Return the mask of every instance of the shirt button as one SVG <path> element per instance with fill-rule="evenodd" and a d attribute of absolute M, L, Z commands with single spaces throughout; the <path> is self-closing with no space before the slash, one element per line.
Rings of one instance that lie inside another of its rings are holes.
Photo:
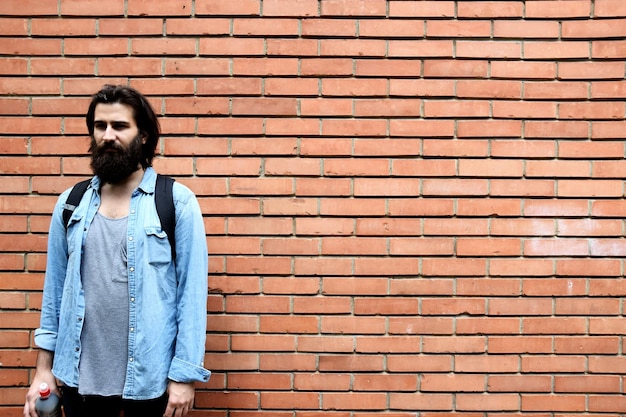
<path fill-rule="evenodd" d="M 130 300 L 131 302 L 135 302 L 135 297 L 131 297 Z"/>
<path fill-rule="evenodd" d="M 78 317 L 77 320 L 78 322 L 82 322 L 83 318 L 82 320 L 82 317 Z"/>
<path fill-rule="evenodd" d="M 129 362 L 133 362 L 134 358 L 132 357 L 130 357 L 129 360 Z"/>
<path fill-rule="evenodd" d="M 134 272 L 135 268 L 134 270 L 134 267 L 130 267 L 130 272 Z"/>
<path fill-rule="evenodd" d="M 79 347 L 75 347 L 75 351 L 78 352 L 80 351 L 80 348 Z"/>
<path fill-rule="evenodd" d="M 131 236 L 127 239 L 130 241 L 134 240 L 133 239 L 133 237 Z"/>
<path fill-rule="evenodd" d="M 134 332 L 134 327 L 131 327 L 130 330 L 130 332 Z"/>

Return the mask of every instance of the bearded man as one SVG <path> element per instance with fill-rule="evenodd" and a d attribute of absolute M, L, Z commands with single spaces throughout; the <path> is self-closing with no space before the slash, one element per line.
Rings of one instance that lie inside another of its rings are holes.
<path fill-rule="evenodd" d="M 40 383 L 46 382 L 53 392 L 61 396 L 65 417 L 119 417 L 122 412 L 125 417 L 184 417 L 193 406 L 195 381 L 207 382 L 211 373 L 203 367 L 206 332 L 207 267 L 208 260 L 203 219 L 196 197 L 187 187 L 175 182 L 172 189 L 175 212 L 175 248 L 171 248 L 155 207 L 155 187 L 157 175 L 152 165 L 160 133 L 158 120 L 147 99 L 136 90 L 125 86 L 105 85 L 92 99 L 86 117 L 87 128 L 91 138 L 91 167 L 95 175 L 66 225 L 62 217 L 70 189 L 61 194 L 54 209 L 50 227 L 40 327 L 35 331 L 35 342 L 39 348 L 36 369 L 24 408 L 24 417 L 37 417 L 34 407 Z"/>

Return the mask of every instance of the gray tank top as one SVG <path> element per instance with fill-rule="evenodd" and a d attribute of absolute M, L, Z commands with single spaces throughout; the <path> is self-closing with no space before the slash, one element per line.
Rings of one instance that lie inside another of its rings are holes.
<path fill-rule="evenodd" d="M 81 275 L 85 298 L 85 314 L 81 342 L 82 349 L 79 366 L 79 392 L 83 395 L 122 396 L 125 380 L 128 351 L 128 329 L 129 317 L 127 259 L 126 248 L 127 218 L 109 219 L 98 213 L 91 224 L 86 238 L 81 267 Z"/>

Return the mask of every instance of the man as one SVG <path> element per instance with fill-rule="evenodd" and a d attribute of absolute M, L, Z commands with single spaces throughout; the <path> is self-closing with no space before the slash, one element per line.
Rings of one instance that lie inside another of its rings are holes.
<path fill-rule="evenodd" d="M 156 174 L 151 166 L 159 136 L 159 125 L 155 114 L 145 97 L 130 87 L 105 85 L 93 98 L 85 119 L 91 139 L 91 166 L 95 175 L 66 226 L 61 215 L 70 190 L 61 195 L 54 209 L 50 229 L 40 328 L 35 331 L 35 342 L 39 348 L 36 370 L 24 407 L 24 416 L 36 417 L 34 406 L 40 384 L 45 381 L 62 399 L 65 417 L 118 417 L 123 409 L 125 417 L 185 416 L 194 403 L 194 381 L 208 381 L 210 374 L 203 366 L 206 333 L 207 255 L 206 240 L 202 217 L 196 198 L 189 189 L 178 183 L 173 184 L 175 215 L 175 251 L 171 251 L 168 237 L 161 227 L 154 199 Z"/>

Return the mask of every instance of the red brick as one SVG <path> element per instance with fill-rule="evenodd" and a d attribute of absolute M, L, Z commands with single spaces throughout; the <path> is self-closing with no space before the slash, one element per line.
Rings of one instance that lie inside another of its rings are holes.
<path fill-rule="evenodd" d="M 390 320 L 388 332 L 391 334 L 396 334 L 400 335 L 405 334 L 417 335 L 432 334 L 447 334 L 449 335 L 453 333 L 453 319 L 441 317 L 412 317 L 408 318 L 402 317 L 394 317 L 393 321 Z M 404 292 L 403 295 L 409 294 L 408 292 Z"/>
<path fill-rule="evenodd" d="M 317 41 L 309 39 L 268 39 L 267 44 L 267 56 L 277 56 L 281 57 L 288 56 L 316 56 L 318 52 Z M 292 65 L 288 66 L 285 59 L 280 60 L 276 60 L 274 65 L 264 72 L 274 75 L 280 73 L 288 75 L 297 72 L 297 65 L 296 60 L 291 59 Z M 257 60 L 249 60 L 249 67 L 248 72 L 251 72 L 254 66 L 260 66 Z"/>
<path fill-rule="evenodd" d="M 232 71 L 234 75 L 241 76 L 287 76 L 297 72 L 298 62 L 295 58 L 264 58 L 237 58 L 233 59 Z M 293 54 L 300 52 L 296 50 Z M 290 53 L 286 53 L 286 55 L 293 55 Z"/>
<path fill-rule="evenodd" d="M 390 407 L 393 409 L 406 410 L 415 410 L 417 409 L 425 411 L 451 411 L 453 406 L 453 394 L 415 393 L 391 393 L 389 400 Z"/>
<path fill-rule="evenodd" d="M 318 176 L 321 172 L 321 161 L 318 159 L 308 158 L 310 159 L 278 158 L 269 158 L 265 160 L 265 174 L 275 176 Z"/>
<path fill-rule="evenodd" d="M 486 271 L 485 261 L 480 259 L 424 259 L 422 263 L 422 274 L 429 277 L 436 276 L 449 276 L 453 275 L 464 276 L 483 276 Z"/>
<path fill-rule="evenodd" d="M 540 1 L 530 1 L 526 8 L 526 18 L 578 18 L 589 17 L 591 14 L 591 2 L 587 0 L 574 0 L 568 1 L 568 7 L 564 8 L 561 4 L 548 0 L 544 0 Z"/>
<path fill-rule="evenodd" d="M 291 115 L 295 116 L 297 112 L 297 104 L 296 99 L 288 98 L 232 98 L 232 115 L 269 115 L 286 116 Z"/>
<path fill-rule="evenodd" d="M 533 137 L 534 132 L 528 127 L 532 122 L 528 122 L 528 125 L 524 125 L 520 122 L 515 120 L 491 120 L 487 121 L 483 120 L 467 120 L 458 122 L 458 137 L 462 138 L 481 137 L 518 137 L 522 135 L 522 129 L 527 126 L 526 132 L 529 137 Z"/>
<path fill-rule="evenodd" d="M 356 234 L 364 236 L 400 236 L 404 235 L 408 236 L 413 235 L 421 235 L 422 221 L 418 219 L 377 218 L 365 219 L 357 219 L 356 224 Z"/>
<path fill-rule="evenodd" d="M 322 244 L 321 251 L 322 255 L 383 255 L 387 253 L 386 239 L 372 238 L 357 238 L 347 239 L 343 237 L 330 237 L 322 239 Z"/>
<path fill-rule="evenodd" d="M 148 0 L 128 0 L 127 11 L 128 15 L 148 16 L 152 15 L 161 16 L 190 16 L 192 13 L 192 0 L 180 0 L 170 1 L 166 3 L 161 3 L 157 5 Z"/>
<path fill-rule="evenodd" d="M 166 35 L 225 35 L 230 34 L 230 20 L 225 18 L 168 18 L 166 22 Z M 146 19 L 146 22 L 151 24 L 143 24 L 144 30 L 148 30 L 148 26 L 152 27 L 156 35 L 162 34 L 163 30 L 162 21 L 158 19 Z M 130 34 L 135 34 L 131 32 Z"/>
<path fill-rule="evenodd" d="M 385 51 L 386 49 L 384 40 L 374 39 L 322 39 L 320 42 L 320 56 L 333 56 L 337 57 L 348 56 L 361 56 L 382 57 L 386 55 Z"/>
<path fill-rule="evenodd" d="M 99 76 L 139 76 L 149 74 L 160 74 L 162 65 L 162 60 L 159 58 L 141 58 L 133 57 L 131 58 L 120 57 L 116 58 L 102 58 L 98 60 Z"/>
<path fill-rule="evenodd" d="M 60 39 L 36 38 L 3 38 L 3 42 L 0 46 L 0 52 L 4 55 L 11 55 L 18 56 L 22 55 L 27 56 L 56 56 L 61 55 L 61 51 L 62 45 Z"/>
<path fill-rule="evenodd" d="M 297 218 L 295 225 L 296 235 L 350 235 L 354 234 L 354 220 L 350 219 L 345 219 L 339 218 L 335 219 L 323 218 Z"/>
<path fill-rule="evenodd" d="M 491 24 L 486 20 L 430 20 L 426 22 L 426 35 L 429 37 L 464 37 L 468 36 L 477 37 L 489 37 L 491 30 Z"/>
<path fill-rule="evenodd" d="M 348 276 L 352 274 L 352 261 L 347 258 L 321 258 L 323 257 L 308 258 L 300 257 L 295 260 L 295 265 L 294 270 L 296 275 L 319 275 Z"/>
<path fill-rule="evenodd" d="M 258 15 L 260 12 L 260 0 L 244 0 L 236 2 L 224 2 L 220 0 L 206 0 L 197 4 L 195 9 L 196 15 Z"/>
<path fill-rule="evenodd" d="M 596 412 L 620 412 L 626 406 L 626 402 L 621 396 L 611 395 L 589 395 L 589 411 Z"/>
<path fill-rule="evenodd" d="M 590 63 L 568 62 L 570 63 L 563 63 L 559 66 L 558 73 L 558 77 L 563 80 L 580 79 L 590 80 L 599 79 L 608 79 L 615 78 L 620 71 L 619 66 L 612 62 Z"/>
<path fill-rule="evenodd" d="M 434 238 L 393 238 L 389 241 L 390 245 L 389 253 L 392 255 L 418 255 L 422 256 L 431 255 L 453 255 L 454 245 L 453 240 L 445 238 L 440 239 Z"/>
<path fill-rule="evenodd" d="M 543 20 L 496 20 L 494 23 L 494 37 L 499 38 L 559 38 L 559 25 L 557 21 Z M 517 64 L 522 64 L 518 62 Z"/>
<path fill-rule="evenodd" d="M 247 335 L 233 335 L 231 338 L 231 349 L 234 351 L 250 351 L 255 352 L 264 351 L 289 352 L 295 350 L 295 336 L 283 335 L 263 335 L 259 336 Z"/>
<path fill-rule="evenodd" d="M 8 0 L 0 4 L 0 14 L 4 15 L 19 16 L 27 16 L 58 15 L 58 2 L 49 0 L 43 2 L 39 0 Z"/>
<path fill-rule="evenodd" d="M 334 36 L 350 38 L 350 37 L 354 38 L 357 34 L 357 21 L 350 19 L 342 19 L 310 18 L 302 21 L 302 27 L 301 32 L 303 37 L 330 36 Z"/>
<path fill-rule="evenodd" d="M 71 37 L 78 36 L 96 36 L 96 19 L 72 19 L 72 24 L 63 24 L 61 19 L 55 18 L 40 18 L 38 19 L 33 19 L 31 23 L 31 35 L 46 36 Z M 41 4 L 36 7 L 41 9 Z"/>
<path fill-rule="evenodd" d="M 263 3 L 263 16 L 299 16 L 303 17 L 316 16 L 318 15 L 318 4 L 317 0 L 298 0 L 294 1 L 282 0 L 265 0 Z"/>
<path fill-rule="evenodd" d="M 456 398 L 456 406 L 458 410 L 467 411 L 482 411 L 486 410 L 501 411 L 507 411 L 518 410 L 520 402 L 518 394 L 494 394 L 487 396 L 480 394 L 458 394 Z"/>
<path fill-rule="evenodd" d="M 347 394 L 327 393 L 322 394 L 322 409 L 339 410 L 382 410 L 386 409 L 387 399 L 387 395 L 384 393 L 351 393 Z"/>
<path fill-rule="evenodd" d="M 0 342 L 4 348 L 21 348 L 25 349 L 29 347 L 30 339 L 30 335 L 28 331 L 14 330 L 4 330 L 0 332 Z"/>
<path fill-rule="evenodd" d="M 234 138 L 230 140 L 231 155 L 295 155 L 297 152 L 297 140 L 294 138 L 266 138 L 262 141 L 248 138 Z"/>
<path fill-rule="evenodd" d="M 191 56 L 196 55 L 196 40 L 189 38 L 164 38 L 138 38 L 132 39 L 131 52 L 134 56 L 151 55 L 174 55 L 178 56 L 191 55 Z"/>
<path fill-rule="evenodd" d="M 284 371 L 286 370 L 299 372 L 297 371 L 305 372 L 314 370 L 316 366 L 316 356 L 308 354 L 279 354 L 265 353 L 260 355 L 259 362 L 261 371 Z"/>
<path fill-rule="evenodd" d="M 455 5 L 453 1 L 422 1 L 418 3 L 393 0 L 389 2 L 389 12 L 390 16 L 409 17 L 453 17 L 455 13 Z"/>
<path fill-rule="evenodd" d="M 623 97 L 626 93 L 626 83 L 622 82 L 613 82 L 599 81 L 595 81 L 591 83 L 592 90 L 590 95 L 594 98 Z"/>
<path fill-rule="evenodd" d="M 297 196 L 347 196 L 351 194 L 351 181 L 347 179 L 335 178 L 330 179 L 326 178 L 298 178 L 296 182 L 296 190 L 295 192 Z"/>
<path fill-rule="evenodd" d="M 154 18 L 135 18 L 131 19 L 121 18 L 102 18 L 98 20 L 98 35 L 117 35 L 121 36 L 140 35 L 153 35 L 160 36 L 163 32 L 163 23 L 162 19 Z"/>
<path fill-rule="evenodd" d="M 114 16 L 120 16 L 124 14 L 124 0 L 114 0 L 105 4 L 96 0 L 90 0 L 78 3 L 68 0 L 60 0 L 60 11 L 62 16 L 89 15 Z"/>
<path fill-rule="evenodd" d="M 240 390 L 256 390 L 277 389 L 277 388 L 285 390 L 290 388 L 291 382 L 289 375 L 280 373 L 253 373 L 255 374 L 229 372 L 228 377 L 228 388 L 235 391 Z"/>
<path fill-rule="evenodd" d="M 586 82 L 568 81 L 559 81 L 558 83 L 547 81 L 530 81 L 524 83 L 524 90 L 523 99 L 551 99 L 555 100 L 560 99 L 587 99 L 588 95 L 588 85 Z"/>
<path fill-rule="evenodd" d="M 328 387 L 333 387 L 333 390 L 338 391 L 348 391 L 351 385 L 351 379 L 349 374 L 335 374 L 317 373 L 315 374 L 296 374 L 294 378 L 294 387 L 300 391 L 326 391 Z"/>
<path fill-rule="evenodd" d="M 347 0 L 324 0 L 321 4 L 321 15 L 342 16 L 380 16 L 384 17 L 386 14 L 386 1 L 382 0 Z"/>
<path fill-rule="evenodd" d="M 362 353 L 411 353 L 409 352 L 419 353 L 421 349 L 419 336 L 414 336 L 386 336 L 384 344 L 380 337 L 359 337 L 357 340 L 357 344 L 356 351 Z"/>
<path fill-rule="evenodd" d="M 562 396 L 546 394 L 544 395 L 534 394 L 524 394 L 521 398 L 521 410 L 528 412 L 548 412 L 556 410 L 560 410 L 564 412 L 581 412 L 585 410 L 585 395 L 576 395 Z"/>
<path fill-rule="evenodd" d="M 521 58 L 522 50 L 522 46 L 521 42 L 498 41 L 460 41 L 456 43 L 456 56 L 460 58 L 481 58 L 504 59 L 517 59 Z"/>
<path fill-rule="evenodd" d="M 445 78 L 453 77 L 458 78 L 487 78 L 488 65 L 487 61 L 471 60 L 458 61 L 450 60 L 429 60 L 424 63 L 424 76 L 430 78 L 444 77 Z"/>
<path fill-rule="evenodd" d="M 440 101 L 428 100 L 430 101 L 425 101 L 423 107 L 424 117 L 431 118 L 438 118 L 449 117 L 460 118 L 483 117 L 488 117 L 490 112 L 490 106 L 488 102 L 484 101 L 472 101 L 468 100 L 464 101 L 452 101 L 444 100 Z"/>
<path fill-rule="evenodd" d="M 204 396 L 202 392 L 195 400 L 196 407 L 205 408 L 226 408 L 236 406 L 241 409 L 253 409 L 258 406 L 260 394 L 257 392 L 251 392 L 247 391 L 241 392 L 233 391 L 235 392 L 211 392 L 211 395 Z"/>
<path fill-rule="evenodd" d="M 478 17 L 485 18 L 513 18 L 515 17 L 520 18 L 523 14 L 523 6 L 522 2 L 518 1 L 503 3 L 492 1 L 475 1 L 470 3 L 460 3 L 458 7 L 458 16 L 464 18 L 474 18 Z"/>
<path fill-rule="evenodd" d="M 462 314 L 473 315 L 484 314 L 486 311 L 485 302 L 479 299 L 463 298 L 459 297 L 451 300 L 441 300 L 432 298 L 424 299 L 422 300 L 421 313 L 424 315 L 445 315 Z"/>
<path fill-rule="evenodd" d="M 261 407 L 269 409 L 308 409 L 315 408 L 319 405 L 320 399 L 320 393 L 294 392 L 265 392 L 261 394 L 261 401 L 260 403 Z"/>
<path fill-rule="evenodd" d="M 446 96 L 450 97 L 455 95 L 455 88 L 456 82 L 450 80 L 418 79 L 414 80 L 404 79 L 390 79 L 390 94 L 402 96 L 414 96 L 412 95 L 431 97 Z"/>
<path fill-rule="evenodd" d="M 226 261 L 226 272 L 232 274 L 238 275 L 247 274 L 263 274 L 286 275 L 291 272 L 291 263 L 289 259 L 282 257 L 267 258 L 247 257 L 241 256 L 239 257 L 229 257 Z"/>
<path fill-rule="evenodd" d="M 303 352 L 338 353 L 351 353 L 354 349 L 353 345 L 354 343 L 353 338 L 347 336 L 343 337 L 335 335 L 325 336 L 313 335 L 309 336 L 303 335 L 298 335 L 298 351 Z"/>

